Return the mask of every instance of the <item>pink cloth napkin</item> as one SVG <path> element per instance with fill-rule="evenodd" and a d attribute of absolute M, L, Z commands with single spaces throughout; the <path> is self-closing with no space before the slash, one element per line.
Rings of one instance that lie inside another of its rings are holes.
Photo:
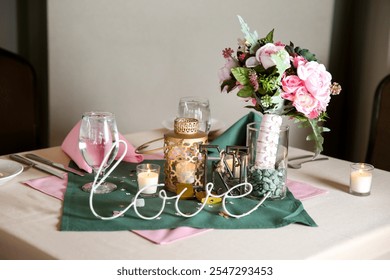
<path fill-rule="evenodd" d="M 314 187 L 306 183 L 297 181 L 289 180 L 288 178 L 287 183 L 288 189 L 289 189 L 296 199 L 301 200 L 306 200 L 306 199 L 315 197 L 319 195 L 327 193 L 328 191 Z"/>
<path fill-rule="evenodd" d="M 200 234 L 211 230 L 213 229 L 202 229 L 187 227 L 180 227 L 178 228 L 172 229 L 150 230 L 134 230 L 131 231 L 142 237 L 152 242 L 160 245 L 164 245 L 172 243 L 176 241 L 180 240 Z"/>
<path fill-rule="evenodd" d="M 49 176 L 30 180 L 23 182 L 25 184 L 41 192 L 51 196 L 60 200 L 63 200 L 67 186 L 68 178 L 68 176 L 65 172 L 64 179 L 61 179 L 55 176 Z"/>
<path fill-rule="evenodd" d="M 137 230 L 131 231 L 138 235 L 154 243 L 162 245 L 167 244 L 193 236 L 212 230 L 213 229 L 200 229 L 188 227 L 180 227 L 175 229 L 147 230 Z M 60 178 L 53 176 L 49 176 L 41 178 L 25 181 L 24 183 L 37 190 L 54 197 L 63 201 L 67 184 L 67 177 L 66 175 L 62 181 Z M 303 200 L 327 193 L 328 191 L 317 188 L 305 183 L 291 180 L 288 180 L 287 184 L 294 197 L 300 200 Z"/>
<path fill-rule="evenodd" d="M 81 119 L 72 129 L 68 134 L 63 142 L 61 146 L 62 150 L 78 165 L 78 167 L 90 173 L 93 171 L 90 166 L 86 164 L 79 149 L 78 143 L 79 139 L 79 134 L 81 123 Z M 143 155 L 135 153 L 135 147 L 129 143 L 123 136 L 124 135 L 119 134 L 119 138 L 127 143 L 128 149 L 126 155 L 123 160 L 127 162 L 140 162 L 144 159 Z M 118 154 L 116 158 L 117 159 L 123 154 L 124 150 L 124 145 L 120 144 Z"/>

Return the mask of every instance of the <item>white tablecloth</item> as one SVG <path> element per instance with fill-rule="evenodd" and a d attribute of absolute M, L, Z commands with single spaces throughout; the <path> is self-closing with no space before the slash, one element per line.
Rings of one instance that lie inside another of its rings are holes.
<path fill-rule="evenodd" d="M 373 176 L 372 195 L 365 197 L 357 197 L 348 193 L 350 162 L 332 158 L 330 160 L 310 163 L 297 170 L 289 169 L 288 179 L 305 182 L 322 189 L 329 190 L 326 194 L 303 201 L 305 209 L 316 222 L 319 227 L 311 227 L 295 224 L 276 229 L 246 230 L 214 230 L 167 245 L 156 245 L 129 231 L 107 232 L 59 232 L 63 202 L 20 183 L 29 179 L 42 177 L 47 175 L 35 169 L 30 169 L 0 187 L 0 259 L 182 259 L 330 259 L 390 259 L 390 172 L 375 169 Z M 126 135 L 130 142 L 137 146 L 145 142 L 162 136 L 162 130 L 157 130 Z M 67 164 L 69 158 L 61 151 L 60 146 L 33 152 L 56 161 Z M 299 149 L 290 148 L 290 156 L 310 153 Z"/>

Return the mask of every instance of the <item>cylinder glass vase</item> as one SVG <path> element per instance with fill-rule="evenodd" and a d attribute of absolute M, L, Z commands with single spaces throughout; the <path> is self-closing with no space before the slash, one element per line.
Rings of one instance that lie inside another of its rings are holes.
<path fill-rule="evenodd" d="M 248 182 L 252 184 L 253 188 L 251 195 L 257 198 L 262 197 L 270 191 L 269 198 L 274 199 L 282 199 L 286 196 L 287 186 L 286 188 L 287 177 L 287 173 L 289 133 L 289 126 L 282 125 L 278 131 L 278 137 L 274 137 L 278 140 L 271 143 L 265 143 L 261 140 L 268 137 L 262 129 L 260 121 L 247 124 L 247 143 L 249 155 L 248 162 Z M 273 154 L 272 159 L 263 155 L 259 155 L 264 151 L 274 151 L 269 154 Z M 268 161 L 266 166 L 261 162 L 264 158 Z"/>

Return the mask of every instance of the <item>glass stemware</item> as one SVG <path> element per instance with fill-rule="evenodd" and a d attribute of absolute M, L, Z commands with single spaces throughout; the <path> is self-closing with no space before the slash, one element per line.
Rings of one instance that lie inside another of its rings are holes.
<path fill-rule="evenodd" d="M 79 148 L 83 157 L 86 162 L 93 170 L 95 177 L 100 167 L 103 163 L 97 182 L 102 178 L 107 167 L 111 165 L 118 152 L 118 147 L 115 143 L 119 140 L 119 136 L 116 123 L 115 117 L 112 113 L 106 112 L 87 112 L 83 114 L 81 124 L 79 138 Z M 94 194 L 100 194 L 109 193 L 115 190 L 117 187 L 114 183 L 108 182 L 104 182 L 96 188 Z M 82 186 L 82 191 L 91 192 L 93 182 L 90 182 Z M 111 155 L 107 155 L 111 150 Z M 106 162 L 103 161 L 108 156 Z M 116 147 L 112 148 L 113 144 Z"/>
<path fill-rule="evenodd" d="M 180 98 L 178 108 L 178 117 L 194 118 L 198 120 L 199 124 L 199 130 L 204 132 L 209 133 L 211 125 L 211 117 L 209 99 L 197 96 L 189 96 Z"/>

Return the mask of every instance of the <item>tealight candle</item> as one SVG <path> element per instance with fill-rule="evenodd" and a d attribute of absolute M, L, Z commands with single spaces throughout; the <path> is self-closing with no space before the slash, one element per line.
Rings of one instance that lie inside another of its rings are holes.
<path fill-rule="evenodd" d="M 160 166 L 157 164 L 141 164 L 137 165 L 137 178 L 138 186 L 140 190 L 145 187 L 147 187 L 142 192 L 142 194 L 152 194 L 156 193 L 160 170 Z"/>
<path fill-rule="evenodd" d="M 184 161 L 183 162 L 179 162 L 176 167 L 176 169 L 177 179 L 178 183 L 183 183 L 190 184 L 194 183 L 195 179 L 196 166 L 195 163 Z"/>
<path fill-rule="evenodd" d="M 372 165 L 363 163 L 353 163 L 355 164 L 351 164 L 350 183 L 350 193 L 356 195 L 365 196 L 370 194 L 372 181 L 372 172 L 374 168 Z"/>

